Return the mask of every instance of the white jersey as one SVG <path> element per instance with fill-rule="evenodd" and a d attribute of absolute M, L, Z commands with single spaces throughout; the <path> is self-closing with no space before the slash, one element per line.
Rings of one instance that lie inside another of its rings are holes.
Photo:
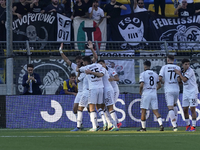
<path fill-rule="evenodd" d="M 83 90 L 83 82 L 79 82 L 78 85 L 78 92 L 82 92 Z M 77 65 L 74 63 L 73 64 L 72 62 L 71 67 L 73 69 L 73 73 L 74 71 L 77 77 L 78 73 L 79 72 L 76 72 Z"/>
<path fill-rule="evenodd" d="M 90 74 L 87 74 L 88 81 L 89 85 L 89 90 L 94 89 L 101 88 L 105 87 L 103 85 L 102 77 L 98 77 L 94 75 Z M 95 63 L 88 65 L 80 68 L 80 70 L 79 68 L 80 72 L 85 72 L 85 70 L 89 70 L 88 69 L 94 72 L 96 72 L 103 73 L 102 68 L 103 67 L 99 64 Z"/>
<path fill-rule="evenodd" d="M 113 89 L 113 88 L 111 84 L 108 79 L 109 79 L 109 74 L 107 70 L 103 67 L 101 68 L 104 73 L 104 76 L 102 78 L 104 86 L 104 89 Z"/>
<path fill-rule="evenodd" d="M 142 93 L 143 95 L 148 94 L 156 94 L 157 90 L 157 82 L 159 82 L 159 78 L 157 73 L 156 73 L 151 70 L 147 70 L 143 72 L 140 74 L 140 81 L 138 82 L 144 82 L 143 91 Z"/>
<path fill-rule="evenodd" d="M 176 69 L 180 71 L 181 70 L 179 66 L 172 64 L 166 64 L 168 65 L 164 65 L 161 69 L 159 75 L 160 76 L 163 78 L 164 82 L 164 88 L 165 92 L 179 92 L 179 87 L 178 78 L 177 80 L 178 76 L 174 71 L 174 69 Z"/>
<path fill-rule="evenodd" d="M 118 74 L 117 73 L 113 68 L 108 68 L 108 72 L 110 77 L 113 77 Z M 115 92 L 115 90 L 119 90 L 119 88 L 116 81 L 110 81 L 111 84 L 114 90 Z"/>
<path fill-rule="evenodd" d="M 89 90 L 88 80 L 86 74 L 85 73 L 81 73 L 79 77 L 78 78 L 79 81 L 83 83 L 83 92 L 87 91 L 88 90 Z"/>
<path fill-rule="evenodd" d="M 187 78 L 188 80 L 185 82 L 183 82 L 183 93 L 189 96 L 195 95 L 198 94 L 198 88 L 197 86 L 195 74 L 192 68 L 189 67 L 186 71 L 187 72 L 183 73 L 183 76 Z"/>

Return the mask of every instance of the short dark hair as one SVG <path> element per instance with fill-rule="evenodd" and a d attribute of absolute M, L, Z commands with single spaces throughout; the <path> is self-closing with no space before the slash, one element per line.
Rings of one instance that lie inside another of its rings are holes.
<path fill-rule="evenodd" d="M 151 62 L 147 60 L 147 61 L 144 62 L 144 66 L 145 65 L 149 67 L 151 66 Z"/>
<path fill-rule="evenodd" d="M 34 65 L 32 64 L 27 64 L 27 68 L 30 67 L 30 68 L 34 68 Z"/>
<path fill-rule="evenodd" d="M 182 65 L 183 64 L 186 62 L 190 62 L 190 60 L 186 58 L 185 57 L 182 61 Z"/>
<path fill-rule="evenodd" d="M 86 62 L 91 63 L 91 59 L 90 56 L 85 56 L 83 59 L 83 61 L 88 61 Z"/>
<path fill-rule="evenodd" d="M 82 56 L 76 56 L 75 61 L 78 60 L 82 60 Z"/>
<path fill-rule="evenodd" d="M 93 0 L 93 3 L 97 2 L 98 4 L 98 0 Z"/>
<path fill-rule="evenodd" d="M 99 63 L 101 62 L 104 63 L 106 62 L 104 60 L 100 60 L 96 62 Z"/>
<path fill-rule="evenodd" d="M 174 61 L 174 55 L 169 55 L 166 57 L 172 61 Z"/>
<path fill-rule="evenodd" d="M 75 73 L 71 73 L 70 76 L 71 77 L 76 77 L 76 74 Z"/>

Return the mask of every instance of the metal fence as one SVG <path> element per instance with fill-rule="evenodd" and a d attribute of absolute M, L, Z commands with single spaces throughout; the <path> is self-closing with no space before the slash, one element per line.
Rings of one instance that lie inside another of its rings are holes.
<path fill-rule="evenodd" d="M 139 74 L 143 71 L 143 61 L 149 59 L 152 63 L 152 69 L 158 73 L 161 67 L 166 64 L 166 55 L 171 54 L 175 55 L 175 63 L 179 65 L 183 58 L 189 58 L 191 61 L 191 66 L 194 70 L 197 78 L 197 82 L 200 88 L 200 78 L 199 80 L 200 72 L 200 58 L 198 57 L 200 54 L 200 47 L 198 42 L 165 42 L 167 41 L 159 42 L 152 41 L 150 42 L 128 42 L 120 41 L 104 42 L 100 42 L 94 41 L 94 46 L 99 58 L 97 59 L 104 59 L 109 67 L 113 67 L 117 72 L 120 78 L 119 85 L 121 93 L 138 93 L 139 78 Z M 35 72 L 39 73 L 43 84 L 41 87 L 43 94 L 58 94 L 62 86 L 63 81 L 67 79 L 72 70 L 62 59 L 58 50 L 60 46 L 60 42 L 43 41 L 37 42 L 23 41 L 19 42 L 13 42 L 13 54 L 9 56 L 6 55 L 6 42 L 0 42 L 0 79 L 2 84 L 0 84 L 0 95 L 6 94 L 6 85 L 5 81 L 6 77 L 6 58 L 13 58 L 14 64 L 13 72 L 14 84 L 14 94 L 21 94 L 23 90 L 22 83 L 22 78 L 26 71 L 26 64 L 33 63 L 35 67 Z M 68 42 L 64 44 L 63 50 L 66 56 L 73 62 L 74 62 L 75 57 L 79 55 L 83 56 L 92 54 L 87 47 L 87 42 L 83 41 L 84 42 L 78 41 L 80 42 Z M 51 81 L 47 80 L 48 77 L 50 80 L 50 73 L 53 77 Z M 162 93 L 163 89 L 158 92 Z"/>

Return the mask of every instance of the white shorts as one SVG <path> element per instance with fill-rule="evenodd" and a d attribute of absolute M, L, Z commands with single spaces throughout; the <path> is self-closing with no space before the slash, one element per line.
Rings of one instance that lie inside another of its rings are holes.
<path fill-rule="evenodd" d="M 152 95 L 154 94 L 148 94 L 146 95 L 142 95 L 141 99 L 140 108 L 147 109 L 145 110 L 150 109 L 154 110 L 158 109 L 158 105 L 157 94 L 155 95 L 156 94 Z"/>
<path fill-rule="evenodd" d="M 166 92 L 165 95 L 165 99 L 168 107 L 169 106 L 174 106 L 174 104 L 176 104 L 179 97 L 179 92 Z"/>
<path fill-rule="evenodd" d="M 103 101 L 104 99 L 104 104 L 107 106 L 113 105 L 114 103 L 114 93 L 113 89 L 104 89 L 104 96 Z"/>
<path fill-rule="evenodd" d="M 87 107 L 88 103 L 89 90 L 85 91 L 83 91 L 82 94 L 79 104 L 79 106 L 83 107 Z"/>
<path fill-rule="evenodd" d="M 89 90 L 88 104 L 103 104 L 103 88 L 99 88 L 97 89 L 93 89 Z"/>
<path fill-rule="evenodd" d="M 189 107 L 194 107 L 198 106 L 197 98 L 197 94 L 191 95 L 189 96 L 183 93 L 182 103 L 182 107 L 186 107 L 191 106 Z"/>
<path fill-rule="evenodd" d="M 78 92 L 75 98 L 74 103 L 79 103 L 82 95 L 82 92 Z"/>
<path fill-rule="evenodd" d="M 119 96 L 119 90 L 114 90 L 114 103 L 116 103 Z"/>

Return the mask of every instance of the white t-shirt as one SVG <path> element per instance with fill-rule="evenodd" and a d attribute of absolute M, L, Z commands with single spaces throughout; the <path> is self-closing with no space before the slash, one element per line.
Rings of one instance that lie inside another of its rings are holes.
<path fill-rule="evenodd" d="M 94 89 L 101 88 L 105 87 L 103 85 L 102 77 L 98 77 L 94 75 L 90 74 L 87 74 L 88 81 L 89 85 L 89 90 Z M 85 70 L 89 70 L 88 69 L 94 72 L 104 73 L 102 69 L 102 65 L 95 63 L 91 64 L 86 66 L 84 66 L 79 69 L 81 73 L 82 72 L 85 72 Z"/>
<path fill-rule="evenodd" d="M 150 93 L 155 94 L 157 91 L 157 82 L 159 82 L 159 78 L 157 73 L 156 73 L 151 70 L 147 70 L 145 71 L 140 74 L 140 78 L 139 82 L 144 82 L 143 91 L 142 95 L 143 93 L 143 95 L 146 94 L 152 94 Z"/>
<path fill-rule="evenodd" d="M 137 5 L 136 9 L 134 9 L 134 13 L 143 12 L 148 10 L 145 8 L 141 8 Z"/>
<path fill-rule="evenodd" d="M 192 68 L 189 67 L 186 71 L 187 72 L 183 73 L 183 76 L 187 78 L 188 80 L 185 82 L 183 82 L 183 93 L 189 96 L 191 95 L 198 94 L 198 88 L 197 86 L 195 74 Z"/>
<path fill-rule="evenodd" d="M 111 84 L 108 79 L 109 79 L 109 74 L 107 70 L 103 67 L 101 68 L 104 73 L 104 76 L 102 78 L 104 86 L 104 89 L 113 89 L 113 88 Z"/>
<path fill-rule="evenodd" d="M 76 73 L 77 64 L 73 63 L 72 62 L 71 67 L 73 69 L 73 73 L 74 71 L 77 77 L 78 73 L 77 71 Z M 78 85 L 78 92 L 82 92 L 83 90 L 83 82 L 79 82 Z"/>
<path fill-rule="evenodd" d="M 166 64 L 168 65 L 164 65 L 161 69 L 159 75 L 159 76 L 163 77 L 164 82 L 164 86 L 165 92 L 179 92 L 179 84 L 177 78 L 180 75 L 177 75 L 174 71 L 174 69 L 176 69 L 180 71 L 181 70 L 179 66 L 172 64 Z"/>
<path fill-rule="evenodd" d="M 95 8 L 93 11 L 92 18 L 93 19 L 97 21 L 98 21 L 102 18 L 100 17 L 104 17 L 104 12 L 99 6 L 96 12 Z M 90 12 L 91 14 L 92 8 L 91 6 L 88 10 L 89 14 Z"/>
<path fill-rule="evenodd" d="M 113 68 L 112 68 L 108 68 L 109 77 L 113 77 L 118 74 L 117 73 Z M 117 89 L 119 90 L 118 86 L 116 81 L 112 81 L 110 82 L 114 90 Z"/>

